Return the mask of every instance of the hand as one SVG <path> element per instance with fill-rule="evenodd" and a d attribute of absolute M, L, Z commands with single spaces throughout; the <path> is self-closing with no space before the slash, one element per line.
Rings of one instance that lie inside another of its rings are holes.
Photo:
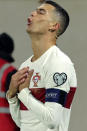
<path fill-rule="evenodd" d="M 18 91 L 18 89 L 19 85 L 23 83 L 26 79 L 27 77 L 28 72 L 29 74 L 29 67 L 25 67 L 27 68 L 24 68 L 18 71 L 13 75 L 12 76 L 10 84 L 9 89 L 10 98 L 14 97 Z"/>
<path fill-rule="evenodd" d="M 22 89 L 27 88 L 29 87 L 31 78 L 33 74 L 34 70 L 30 70 L 32 71 L 29 71 L 28 75 L 24 83 L 20 84 L 19 89 L 19 93 Z"/>

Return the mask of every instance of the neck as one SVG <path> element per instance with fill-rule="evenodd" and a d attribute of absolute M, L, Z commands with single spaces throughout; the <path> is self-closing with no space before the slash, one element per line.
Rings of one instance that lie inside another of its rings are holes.
<path fill-rule="evenodd" d="M 56 40 L 51 37 L 48 37 L 45 33 L 45 35 L 38 34 L 40 35 L 32 34 L 34 35 L 30 34 L 31 39 L 32 43 L 32 48 L 34 56 L 32 59 L 32 62 L 36 60 L 37 59 L 48 50 L 51 46 L 56 45 Z"/>

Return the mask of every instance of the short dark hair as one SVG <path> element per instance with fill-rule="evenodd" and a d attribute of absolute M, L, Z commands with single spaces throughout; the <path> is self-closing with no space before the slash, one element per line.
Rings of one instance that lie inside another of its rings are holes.
<path fill-rule="evenodd" d="M 60 28 L 58 32 L 57 33 L 57 37 L 63 34 L 67 28 L 69 24 L 70 19 L 68 14 L 67 11 L 58 4 L 57 3 L 50 0 L 46 0 L 44 3 L 50 4 L 55 7 L 56 10 L 55 10 L 58 15 L 59 13 L 60 17 L 60 22 L 61 20 L 60 24 Z"/>

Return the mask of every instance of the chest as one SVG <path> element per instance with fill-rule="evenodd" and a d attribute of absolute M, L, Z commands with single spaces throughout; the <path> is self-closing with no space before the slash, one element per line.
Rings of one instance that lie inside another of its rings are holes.
<path fill-rule="evenodd" d="M 45 80 L 46 76 L 45 78 L 46 74 L 44 68 L 43 69 L 42 65 L 36 66 L 38 65 L 34 66 L 36 65 L 31 66 L 33 65 L 26 65 L 29 66 L 29 70 L 32 70 L 33 68 L 34 71 L 30 81 L 29 88 L 29 90 L 31 90 L 32 95 L 37 99 L 42 102 L 44 103 L 45 101 L 45 95 L 46 91 L 45 88 L 46 78 Z"/>
<path fill-rule="evenodd" d="M 44 68 L 33 68 L 34 70 L 34 72 L 30 82 L 29 90 L 31 90 L 33 96 L 37 99 L 43 102 L 44 102 L 45 98 L 44 99 L 45 93 L 45 73 L 43 69 Z"/>

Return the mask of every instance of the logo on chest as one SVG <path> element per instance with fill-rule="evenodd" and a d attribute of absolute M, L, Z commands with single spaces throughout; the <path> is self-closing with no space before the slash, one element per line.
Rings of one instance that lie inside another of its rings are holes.
<path fill-rule="evenodd" d="M 32 87 L 38 87 L 38 81 L 41 80 L 41 76 L 39 76 L 39 73 L 36 73 L 36 75 L 32 77 L 34 78 L 32 79 L 34 83 L 34 86 Z"/>

